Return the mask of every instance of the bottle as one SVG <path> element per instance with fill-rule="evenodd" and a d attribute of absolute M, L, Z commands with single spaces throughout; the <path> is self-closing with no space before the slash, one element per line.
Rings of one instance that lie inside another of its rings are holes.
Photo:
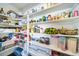
<path fill-rule="evenodd" d="M 46 21 L 48 21 L 48 16 L 46 16 Z"/>
<path fill-rule="evenodd" d="M 4 11 L 3 7 L 2 9 L 1 7 L 0 12 L 1 14 L 5 14 Z"/>
<path fill-rule="evenodd" d="M 60 19 L 65 18 L 65 13 L 64 12 L 60 14 Z"/>
<path fill-rule="evenodd" d="M 46 17 L 44 16 L 42 16 L 42 21 L 46 21 Z"/>
<path fill-rule="evenodd" d="M 63 18 L 68 18 L 69 16 L 69 11 L 65 11 L 64 13 L 63 11 Z"/>
<path fill-rule="evenodd" d="M 50 22 L 52 18 L 51 15 L 48 15 L 48 19 Z"/>
<path fill-rule="evenodd" d="M 69 17 L 73 17 L 73 12 L 71 10 L 69 13 Z"/>
<path fill-rule="evenodd" d="M 19 32 L 19 30 L 20 29 L 16 28 L 15 32 Z"/>
<path fill-rule="evenodd" d="M 74 12 L 74 16 L 78 16 L 78 10 L 75 10 Z"/>

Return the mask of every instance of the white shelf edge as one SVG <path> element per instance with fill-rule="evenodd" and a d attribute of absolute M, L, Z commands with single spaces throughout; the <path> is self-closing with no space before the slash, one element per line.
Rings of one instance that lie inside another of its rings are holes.
<path fill-rule="evenodd" d="M 55 35 L 50 35 L 53 36 L 59 36 L 70 37 L 79 37 L 79 35 L 64 35 L 59 34 Z"/>
<path fill-rule="evenodd" d="M 38 34 L 42 35 L 46 35 L 47 37 L 47 35 L 50 36 L 58 36 L 69 37 L 79 37 L 79 35 L 69 35 L 57 34 L 50 34 L 38 33 L 30 33 L 31 36 L 31 34 L 34 35 L 32 34 L 37 35 Z"/>
<path fill-rule="evenodd" d="M 22 27 L 18 25 L 12 25 L 0 24 L 0 27 Z"/>
<path fill-rule="evenodd" d="M 10 21 L 22 21 L 20 20 L 12 19 L 14 20 L 7 20 Z"/>
<path fill-rule="evenodd" d="M 70 55 L 75 56 L 79 55 L 79 53 L 77 54 L 78 53 L 73 53 L 69 51 L 68 50 L 64 51 L 59 48 L 55 47 L 52 46 L 54 45 L 47 45 L 37 42 L 32 41 L 29 43 L 33 44 L 43 47 L 54 50 L 62 53 Z"/>

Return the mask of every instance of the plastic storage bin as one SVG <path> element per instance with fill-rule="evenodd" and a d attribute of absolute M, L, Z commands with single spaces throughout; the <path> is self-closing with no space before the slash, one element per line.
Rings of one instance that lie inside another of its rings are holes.
<path fill-rule="evenodd" d="M 0 42 L 0 52 L 2 49 L 2 42 Z"/>
<path fill-rule="evenodd" d="M 17 56 L 22 56 L 21 53 L 23 49 L 19 47 L 18 47 L 14 49 L 14 54 Z"/>

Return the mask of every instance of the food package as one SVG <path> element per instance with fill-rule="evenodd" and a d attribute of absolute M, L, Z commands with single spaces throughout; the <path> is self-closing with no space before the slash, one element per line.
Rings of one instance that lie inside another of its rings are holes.
<path fill-rule="evenodd" d="M 59 37 L 58 46 L 60 49 L 65 50 L 66 50 L 67 42 L 67 41 L 66 37 Z"/>
<path fill-rule="evenodd" d="M 59 37 L 57 36 L 52 36 L 52 39 L 50 39 L 50 44 L 51 44 L 56 47 L 58 47 L 58 43 Z"/>
<path fill-rule="evenodd" d="M 15 43 L 14 40 L 9 40 L 5 42 L 1 45 L 3 46 L 7 46 Z"/>
<path fill-rule="evenodd" d="M 56 51 L 51 51 L 51 55 L 54 56 L 59 56 L 59 53 Z"/>
<path fill-rule="evenodd" d="M 60 34 L 69 35 L 77 35 L 78 33 L 78 29 L 70 30 L 72 29 L 60 29 L 58 30 Z"/>
<path fill-rule="evenodd" d="M 67 43 L 67 48 L 70 52 L 75 53 L 77 52 L 77 38 L 68 38 L 67 42 L 68 44 Z"/>
<path fill-rule="evenodd" d="M 79 54 L 79 38 L 77 41 L 77 51 Z"/>
<path fill-rule="evenodd" d="M 47 37 L 40 37 L 40 41 L 41 43 L 49 45 L 50 43 L 50 39 Z"/>

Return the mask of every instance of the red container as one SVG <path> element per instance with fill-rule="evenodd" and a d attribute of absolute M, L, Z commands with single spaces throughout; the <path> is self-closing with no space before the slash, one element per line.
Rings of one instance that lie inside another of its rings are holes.
<path fill-rule="evenodd" d="M 19 37 L 17 34 L 16 38 L 18 39 Z"/>
<path fill-rule="evenodd" d="M 78 16 L 78 10 L 75 10 L 74 12 L 74 16 Z"/>

